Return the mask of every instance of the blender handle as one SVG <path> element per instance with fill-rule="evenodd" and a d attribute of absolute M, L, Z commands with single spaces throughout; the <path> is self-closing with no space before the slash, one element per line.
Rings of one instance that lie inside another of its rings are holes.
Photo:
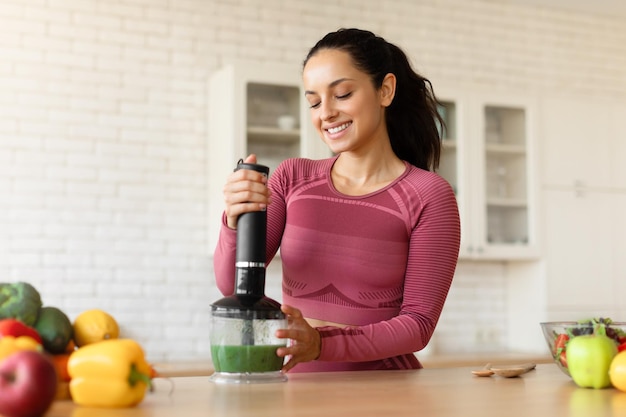
<path fill-rule="evenodd" d="M 266 257 L 266 237 L 267 217 L 265 211 L 256 211 L 241 214 L 237 220 L 237 240 L 236 263 L 241 266 L 246 267 L 265 267 Z M 268 175 L 269 173 L 269 167 L 259 164 L 245 163 L 240 159 L 235 170 L 246 169 L 253 170 Z"/>
<path fill-rule="evenodd" d="M 254 211 L 244 213 L 239 216 L 237 220 L 236 261 L 236 285 L 235 292 L 240 295 L 246 295 L 254 297 L 262 297 L 264 294 L 265 278 L 266 256 L 267 215 L 266 211 Z M 260 164 L 244 163 L 241 159 L 236 166 L 235 171 L 242 169 L 249 169 L 269 175 L 269 167 Z"/>

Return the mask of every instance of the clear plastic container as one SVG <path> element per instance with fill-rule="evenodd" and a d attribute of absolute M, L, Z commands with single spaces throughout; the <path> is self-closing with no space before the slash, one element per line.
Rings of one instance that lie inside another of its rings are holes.
<path fill-rule="evenodd" d="M 251 383 L 279 382 L 288 380 L 286 375 L 280 371 L 285 359 L 276 355 L 277 348 L 287 345 L 287 339 L 280 339 L 274 336 L 277 329 L 287 328 L 287 320 L 281 317 L 277 318 L 251 318 L 229 317 L 212 314 L 212 329 L 210 337 L 211 345 L 211 354 L 215 373 L 209 378 L 215 383 L 233 383 L 237 384 Z"/>

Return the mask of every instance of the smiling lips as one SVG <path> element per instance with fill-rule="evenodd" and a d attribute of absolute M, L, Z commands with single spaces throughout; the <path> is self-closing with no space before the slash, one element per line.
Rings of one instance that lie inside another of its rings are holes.
<path fill-rule="evenodd" d="M 348 123 L 344 123 L 338 126 L 326 129 L 330 134 L 335 134 L 340 132 L 344 130 L 351 125 L 351 122 L 346 122 Z"/>

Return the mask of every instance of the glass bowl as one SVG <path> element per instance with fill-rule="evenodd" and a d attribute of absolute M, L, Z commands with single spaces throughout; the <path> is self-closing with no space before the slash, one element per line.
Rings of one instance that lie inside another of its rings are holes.
<path fill-rule="evenodd" d="M 593 333 L 597 322 L 585 321 L 586 322 L 566 321 L 558 322 L 544 322 L 540 323 L 541 328 L 550 353 L 554 361 L 561 371 L 567 375 L 570 376 L 565 355 L 568 340 L 574 337 Z M 609 324 L 605 324 L 607 336 L 613 338 L 617 345 L 623 342 L 626 332 L 626 322 L 609 322 Z"/>

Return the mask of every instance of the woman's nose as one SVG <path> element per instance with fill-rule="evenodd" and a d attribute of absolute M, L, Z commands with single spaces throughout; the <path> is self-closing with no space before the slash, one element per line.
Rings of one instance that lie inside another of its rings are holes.
<path fill-rule="evenodd" d="M 338 112 L 332 105 L 333 104 L 322 104 L 321 107 L 321 111 L 320 116 L 323 121 L 333 120 L 332 119 L 337 116 Z"/>

